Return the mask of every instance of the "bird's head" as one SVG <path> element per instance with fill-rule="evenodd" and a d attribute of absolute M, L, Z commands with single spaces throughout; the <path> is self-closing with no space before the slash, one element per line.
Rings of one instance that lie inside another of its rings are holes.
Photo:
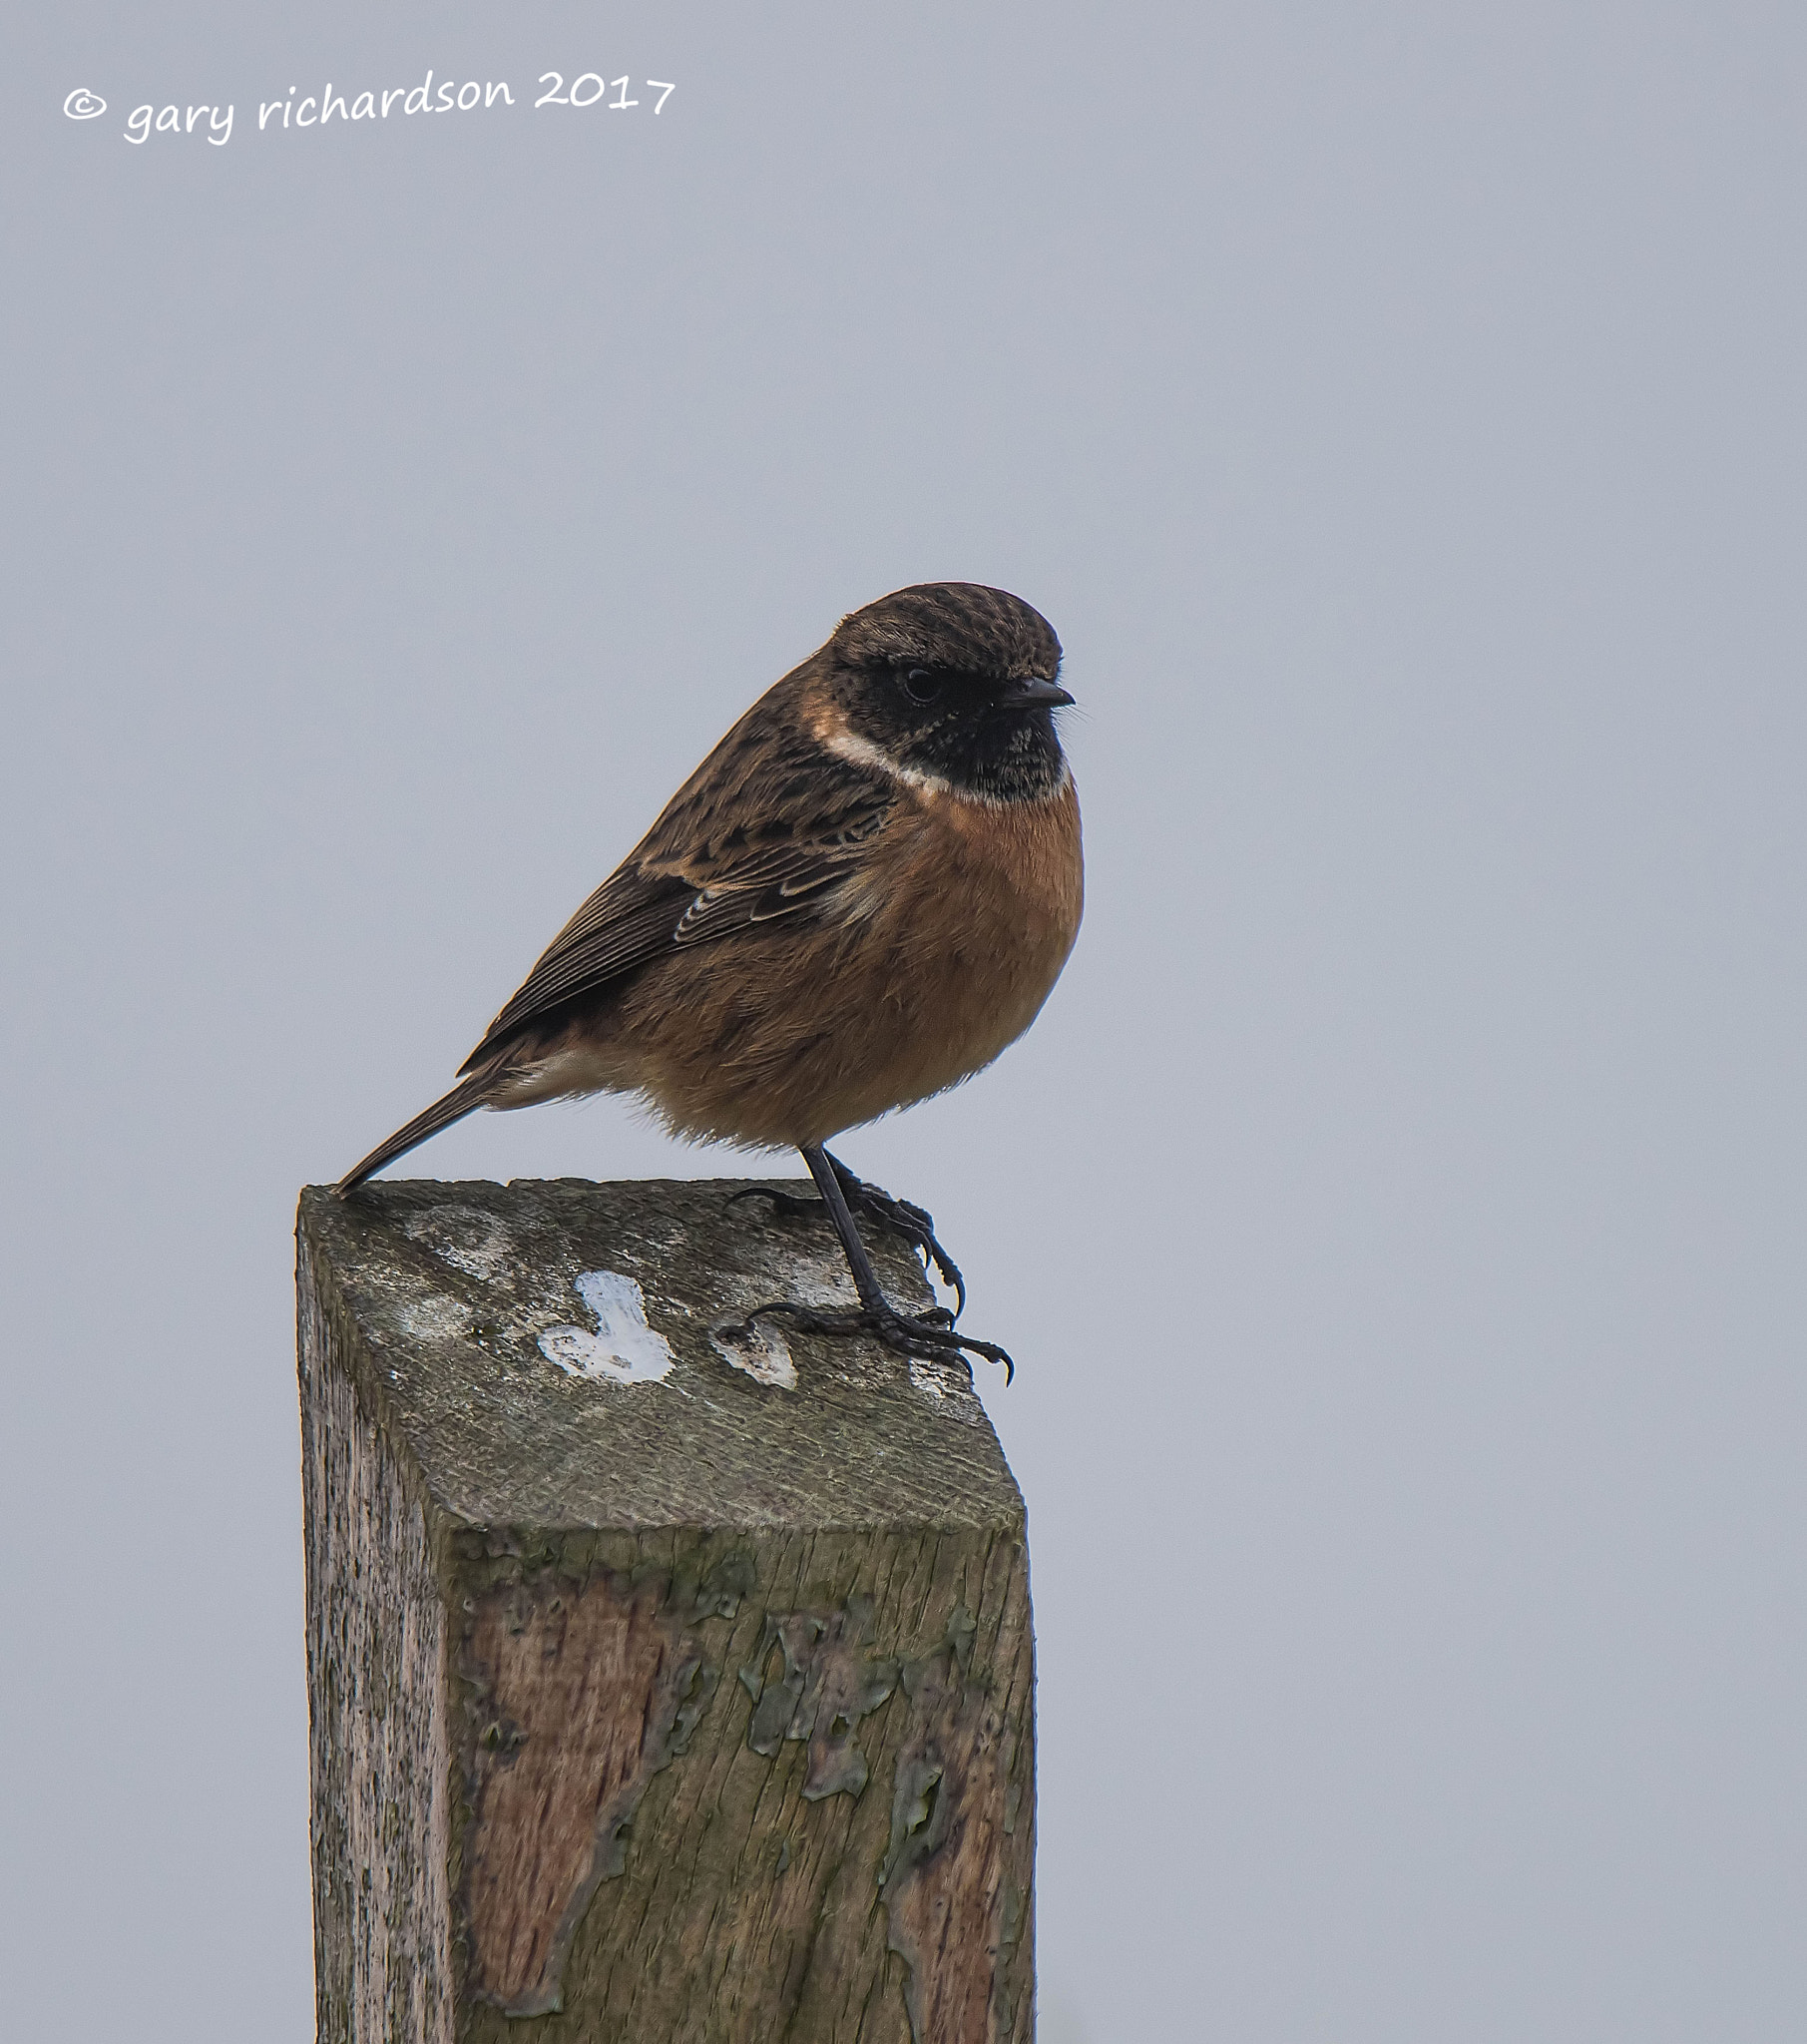
<path fill-rule="evenodd" d="M 920 584 L 896 592 L 845 617 L 821 652 L 834 729 L 822 735 L 836 753 L 882 767 L 904 778 L 996 801 L 1044 800 L 1061 790 L 1068 776 L 1053 714 L 1075 700 L 1058 682 L 1063 649 L 1041 613 L 1011 594 L 979 584 Z"/>

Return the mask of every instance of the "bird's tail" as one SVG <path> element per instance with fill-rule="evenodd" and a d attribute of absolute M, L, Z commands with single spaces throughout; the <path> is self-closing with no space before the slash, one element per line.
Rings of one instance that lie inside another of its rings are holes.
<path fill-rule="evenodd" d="M 367 1178 L 435 1134 L 482 1106 L 495 1081 L 495 1069 L 491 1066 L 471 1075 L 401 1128 L 354 1167 L 334 1188 L 336 1196 L 342 1199 Z"/>

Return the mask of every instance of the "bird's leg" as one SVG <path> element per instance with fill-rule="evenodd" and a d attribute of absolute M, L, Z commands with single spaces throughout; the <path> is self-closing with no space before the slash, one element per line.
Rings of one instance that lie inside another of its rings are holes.
<path fill-rule="evenodd" d="M 965 1309 L 966 1289 L 960 1269 L 936 1238 L 932 1215 L 913 1203 L 891 1196 L 887 1191 L 859 1178 L 836 1159 L 824 1152 L 853 1214 L 875 1220 L 903 1237 L 922 1257 L 925 1269 L 932 1268 L 942 1282 L 956 1293 L 955 1321 Z"/>
<path fill-rule="evenodd" d="M 837 1335 L 870 1334 L 898 1353 L 943 1362 L 960 1360 L 966 1350 L 1006 1366 L 1008 1383 L 1014 1376 L 1014 1362 L 1002 1346 L 954 1332 L 954 1315 L 940 1306 L 918 1316 L 902 1312 L 886 1299 L 857 1229 L 841 1180 L 852 1177 L 818 1145 L 799 1146 L 843 1250 L 861 1304 L 856 1312 L 824 1311 L 787 1300 L 770 1301 L 754 1308 L 746 1315 L 745 1328 L 763 1316 L 781 1316 L 801 1331 Z"/>
<path fill-rule="evenodd" d="M 962 1272 L 935 1237 L 933 1216 L 913 1203 L 893 1197 L 883 1189 L 862 1180 L 824 1148 L 821 1152 L 839 1185 L 850 1215 L 880 1223 L 903 1237 L 923 1258 L 925 1270 L 932 1267 L 942 1282 L 955 1291 L 957 1301 L 953 1316 L 956 1321 L 965 1308 L 966 1292 Z M 796 1216 L 814 1213 L 817 1202 L 768 1187 L 748 1187 L 731 1196 L 730 1203 L 754 1196 L 770 1199 L 778 1213 Z"/>

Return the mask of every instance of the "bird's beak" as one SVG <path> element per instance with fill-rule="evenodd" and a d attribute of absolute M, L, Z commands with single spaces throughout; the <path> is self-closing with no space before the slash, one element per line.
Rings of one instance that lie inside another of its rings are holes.
<path fill-rule="evenodd" d="M 1008 683 L 997 699 L 997 708 L 1011 709 L 1072 707 L 1075 703 L 1074 697 L 1054 682 L 1037 678 Z"/>

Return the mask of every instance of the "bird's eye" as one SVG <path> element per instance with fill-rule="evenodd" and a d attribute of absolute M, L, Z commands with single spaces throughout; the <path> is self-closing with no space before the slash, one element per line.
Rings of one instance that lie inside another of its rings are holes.
<path fill-rule="evenodd" d="M 914 668 L 901 675 L 901 684 L 904 691 L 911 701 L 920 706 L 926 706 L 936 700 L 942 689 L 942 678 L 928 669 Z"/>

